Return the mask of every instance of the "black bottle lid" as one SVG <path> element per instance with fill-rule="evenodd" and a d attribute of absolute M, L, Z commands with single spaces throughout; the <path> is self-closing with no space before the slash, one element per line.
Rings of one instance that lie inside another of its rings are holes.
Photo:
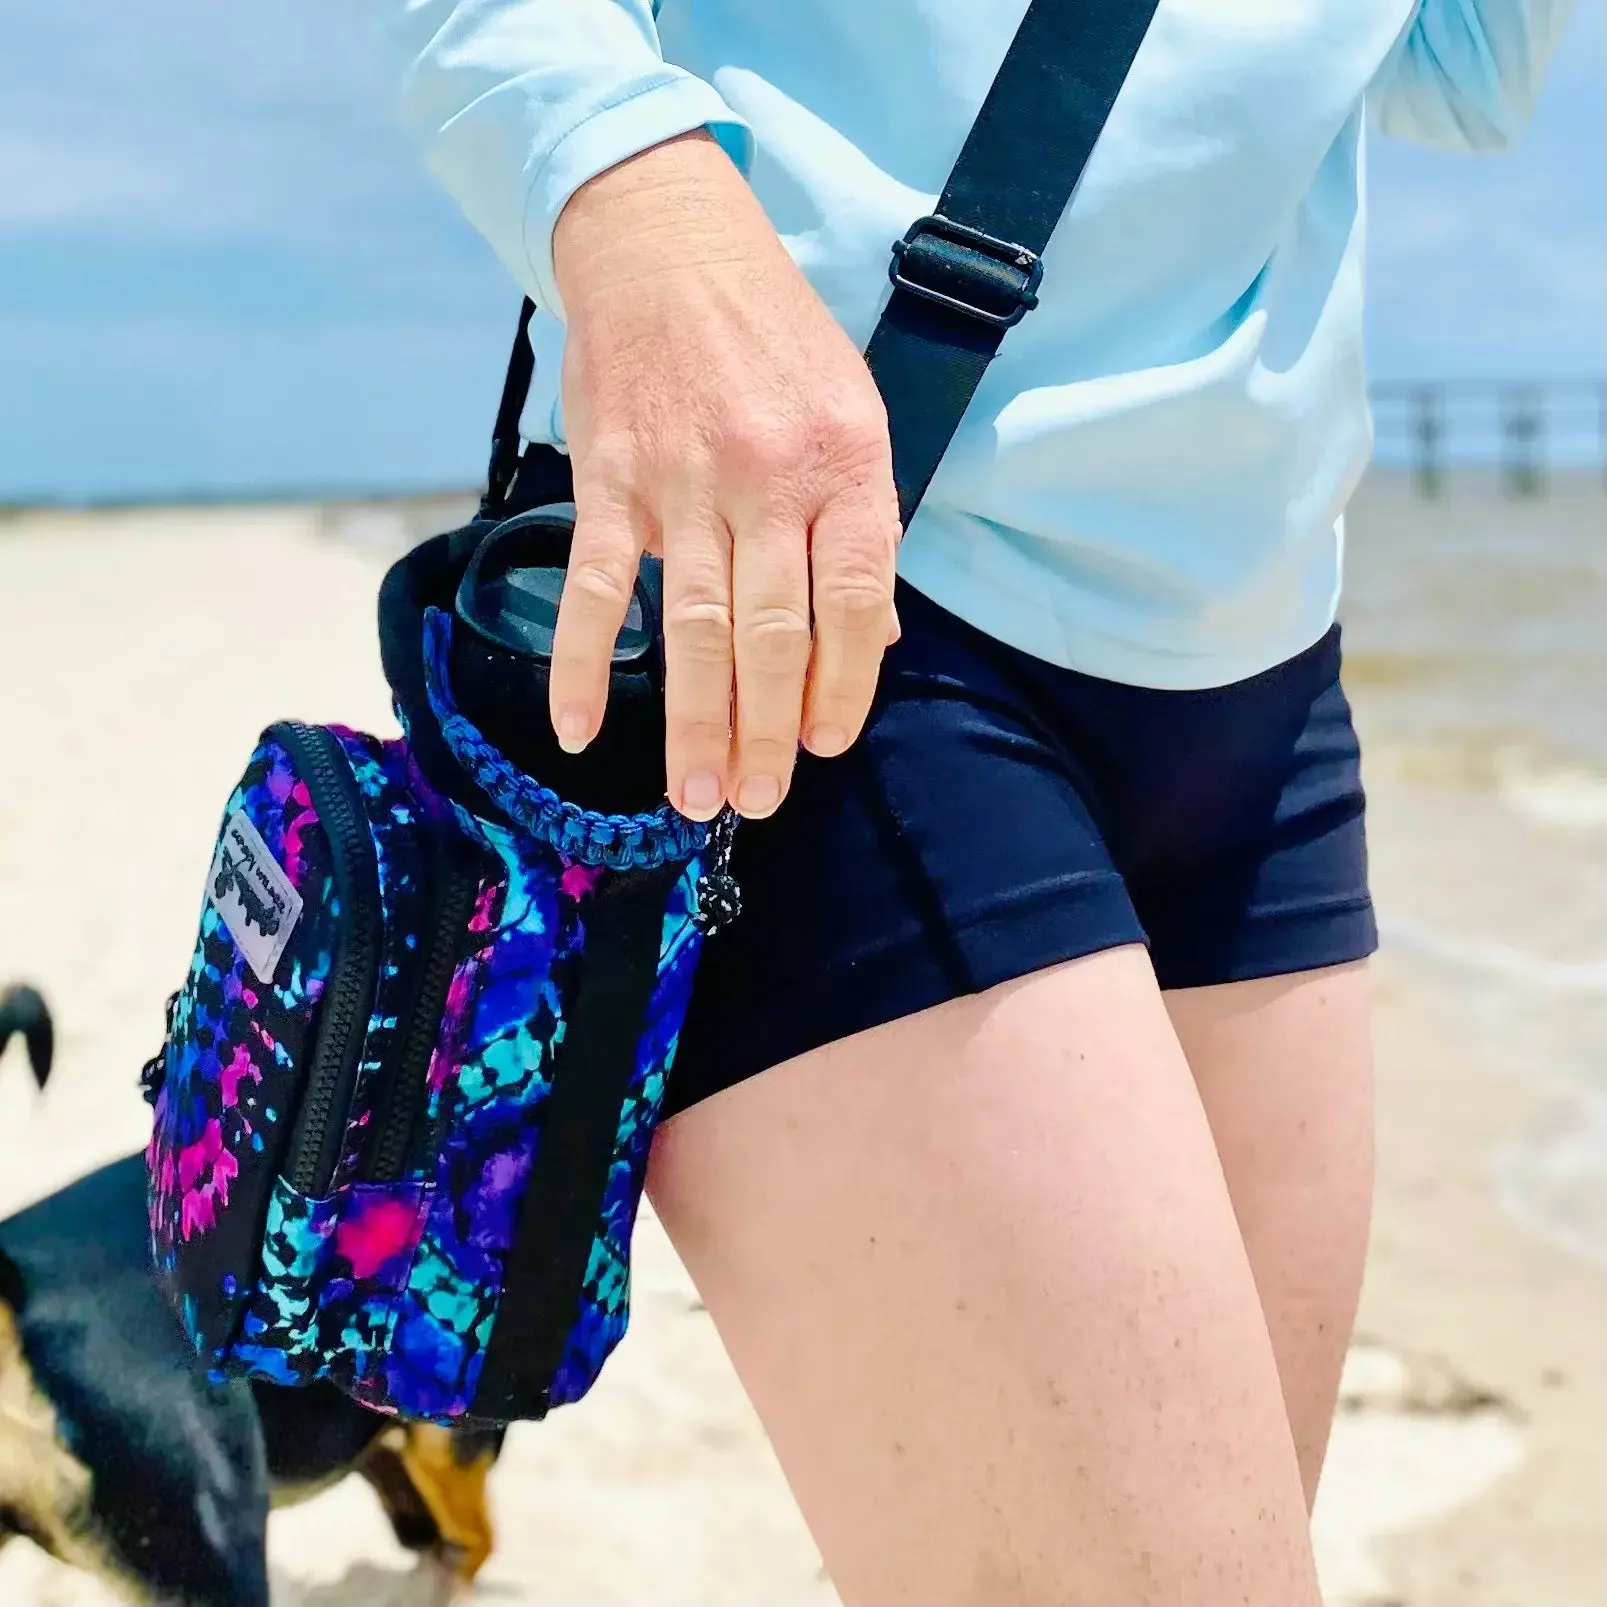
<path fill-rule="evenodd" d="M 457 588 L 449 673 L 455 705 L 514 764 L 572 804 L 606 813 L 634 814 L 654 810 L 665 802 L 663 667 L 661 645 L 661 583 L 658 563 L 644 559 L 613 653 L 607 709 L 598 735 L 582 754 L 568 754 L 558 745 L 549 710 L 548 690 L 554 633 L 574 526 L 566 509 L 542 508 L 504 520 L 482 538 Z"/>

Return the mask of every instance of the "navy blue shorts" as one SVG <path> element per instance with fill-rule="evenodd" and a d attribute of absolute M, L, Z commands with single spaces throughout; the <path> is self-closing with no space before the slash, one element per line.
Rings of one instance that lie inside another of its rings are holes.
<path fill-rule="evenodd" d="M 809 1049 L 1071 959 L 1124 944 L 1147 943 L 1161 988 L 1181 989 L 1308 970 L 1363 958 L 1377 946 L 1367 869 L 1358 743 L 1341 683 L 1339 627 L 1295 659 L 1246 681 L 1206 691 L 1162 691 L 1112 683 L 1047 664 L 992 640 L 902 584 L 898 601 L 903 637 L 888 653 L 865 736 L 838 760 L 801 759 L 791 793 L 776 817 L 740 827 L 732 861 L 745 901 L 741 919 L 707 942 L 667 1096 L 672 1112 Z"/>

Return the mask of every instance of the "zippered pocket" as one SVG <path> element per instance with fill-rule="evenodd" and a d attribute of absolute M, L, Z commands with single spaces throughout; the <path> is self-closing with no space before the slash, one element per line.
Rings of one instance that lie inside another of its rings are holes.
<path fill-rule="evenodd" d="M 200 1353 L 212 1366 L 225 1366 L 245 1302 L 259 1275 L 261 1242 L 273 1188 L 294 1158 L 315 1187 L 327 1168 L 325 1134 L 336 1125 L 351 1057 L 361 1049 L 374 969 L 375 900 L 371 846 L 343 777 L 352 774 L 320 733 L 278 725 L 263 733 L 225 807 L 204 892 L 188 974 L 174 1001 L 162 1054 L 150 1082 L 155 1110 L 149 1151 L 151 1239 L 156 1270 Z"/>
<path fill-rule="evenodd" d="M 428 1104 L 430 1067 L 441 1033 L 450 989 L 483 875 L 489 867 L 486 857 L 449 825 L 441 822 L 432 833 L 432 859 L 422 952 L 418 960 L 410 1010 L 389 1072 L 363 1180 L 381 1185 L 403 1180 L 415 1155 L 420 1124 Z"/>
<path fill-rule="evenodd" d="M 297 722 L 281 722 L 266 733 L 289 752 L 307 786 L 329 842 L 336 895 L 343 911 L 340 935 L 316 1023 L 313 1052 L 305 1072 L 295 1128 L 283 1171 L 298 1192 L 316 1198 L 329 1191 L 339 1161 L 380 961 L 380 901 L 376 855 L 361 795 L 339 740 L 329 730 Z"/>

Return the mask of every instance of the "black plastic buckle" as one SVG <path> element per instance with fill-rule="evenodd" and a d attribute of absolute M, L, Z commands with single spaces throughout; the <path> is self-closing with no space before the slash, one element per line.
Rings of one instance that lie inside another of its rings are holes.
<path fill-rule="evenodd" d="M 1021 245 L 1000 239 L 935 213 L 918 219 L 892 249 L 889 276 L 895 287 L 994 327 L 1011 328 L 1039 304 L 1037 293 L 1044 272 L 1040 256 Z M 918 245 L 928 237 L 962 249 L 958 252 L 931 253 L 930 265 L 944 277 L 963 278 L 996 301 L 1006 295 L 1015 303 L 1003 311 L 954 294 L 910 275 L 922 256 Z M 975 258 L 1018 271 L 1018 283 L 1005 283 L 997 270 L 975 264 Z"/>

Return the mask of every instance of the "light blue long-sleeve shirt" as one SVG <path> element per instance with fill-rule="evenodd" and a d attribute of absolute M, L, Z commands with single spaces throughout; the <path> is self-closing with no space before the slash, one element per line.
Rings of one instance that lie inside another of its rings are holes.
<path fill-rule="evenodd" d="M 1388 133 L 1480 150 L 1504 147 L 1527 119 L 1568 0 L 1164 0 L 1071 208 L 1047 248 L 1040 307 L 1006 337 L 901 548 L 900 571 L 925 594 L 979 628 L 1036 656 L 1102 677 L 1160 688 L 1218 686 L 1265 670 L 1320 638 L 1337 612 L 1345 504 L 1371 449 L 1362 357 L 1363 112 Z M 404 63 L 404 109 L 435 173 L 537 304 L 537 378 L 523 424 L 527 439 L 564 443 L 557 382 L 563 330 L 550 250 L 556 216 L 580 184 L 639 150 L 692 128 L 709 127 L 744 170 L 794 258 L 856 342 L 866 342 L 888 293 L 889 244 L 932 207 L 1027 3 L 1020 0 L 421 0 L 379 0 Z"/>

